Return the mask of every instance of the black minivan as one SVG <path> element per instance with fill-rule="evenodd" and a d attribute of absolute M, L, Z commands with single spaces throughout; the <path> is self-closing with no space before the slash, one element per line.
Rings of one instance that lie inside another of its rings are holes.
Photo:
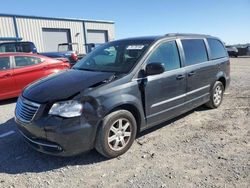
<path fill-rule="evenodd" d="M 67 156 L 75 155 L 95 148 L 103 155 L 109 158 L 119 156 L 128 150 L 139 132 L 177 116 L 201 105 L 205 104 L 211 108 L 217 108 L 221 104 L 224 91 L 229 86 L 230 76 L 230 64 L 227 52 L 223 44 L 218 38 L 206 35 L 188 34 L 168 34 L 163 36 L 143 37 L 131 38 L 109 42 L 97 48 L 74 66 L 71 70 L 64 71 L 42 79 L 26 87 L 19 98 L 16 106 L 15 117 L 20 132 L 28 143 L 38 151 L 54 155 Z"/>

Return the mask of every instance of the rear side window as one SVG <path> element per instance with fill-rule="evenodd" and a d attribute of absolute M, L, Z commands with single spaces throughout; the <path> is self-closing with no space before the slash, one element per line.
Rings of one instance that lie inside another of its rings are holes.
<path fill-rule="evenodd" d="M 163 63 L 166 71 L 173 70 L 179 68 L 180 68 L 180 60 L 178 50 L 175 41 L 169 41 L 171 42 L 166 42 L 160 45 L 153 53 L 149 58 L 147 63 Z"/>
<path fill-rule="evenodd" d="M 227 56 L 227 53 L 223 45 L 219 40 L 215 39 L 208 38 L 207 40 L 210 48 L 211 53 L 211 57 L 210 57 L 212 60 L 222 58 Z"/>
<path fill-rule="evenodd" d="M 35 57 L 19 56 L 15 56 L 14 59 L 15 57 L 15 67 L 17 68 L 29 66 L 37 64 L 42 62 L 43 61 L 39 58 Z"/>
<path fill-rule="evenodd" d="M 16 47 L 15 43 L 8 43 L 0 45 L 0 52 L 16 52 Z"/>
<path fill-rule="evenodd" d="M 185 58 L 186 66 L 191 65 L 197 64 L 200 63 L 207 61 L 208 61 L 208 59 L 206 47 L 204 41 L 205 40 L 199 39 L 184 39 L 182 40 L 181 40 L 185 55 Z"/>
<path fill-rule="evenodd" d="M 28 43 L 19 43 L 19 45 L 18 43 L 16 47 L 18 52 L 26 52 L 27 53 L 32 52 L 31 45 Z"/>
<path fill-rule="evenodd" d="M 10 69 L 10 61 L 9 57 L 0 57 L 0 71 Z"/>

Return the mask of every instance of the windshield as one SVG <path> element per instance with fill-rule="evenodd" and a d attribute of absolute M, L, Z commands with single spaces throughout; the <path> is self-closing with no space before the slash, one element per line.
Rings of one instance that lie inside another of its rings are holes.
<path fill-rule="evenodd" d="M 124 73 L 128 73 L 136 63 L 138 60 L 149 46 L 150 45 L 152 41 L 128 41 L 124 40 L 126 41 L 116 41 L 108 43 L 105 44 L 98 47 L 92 52 L 74 66 L 73 68 L 76 69 L 92 71 L 102 71 L 107 72 Z"/>

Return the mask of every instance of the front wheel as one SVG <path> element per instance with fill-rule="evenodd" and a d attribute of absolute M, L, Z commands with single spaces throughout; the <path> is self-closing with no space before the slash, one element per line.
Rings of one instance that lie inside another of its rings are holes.
<path fill-rule="evenodd" d="M 97 134 L 96 142 L 95 147 L 97 151 L 103 155 L 108 158 L 113 158 L 123 154 L 124 153 L 130 148 L 136 136 L 137 127 L 135 118 L 134 117 L 129 111 L 125 110 L 119 110 L 114 112 L 113 112 L 104 117 L 103 123 L 102 123 L 101 127 L 99 127 Z"/>
<path fill-rule="evenodd" d="M 224 88 L 223 84 L 219 81 L 216 81 L 211 92 L 210 97 L 210 101 L 205 105 L 212 109 L 217 108 L 221 105 L 223 97 L 224 92 Z"/>

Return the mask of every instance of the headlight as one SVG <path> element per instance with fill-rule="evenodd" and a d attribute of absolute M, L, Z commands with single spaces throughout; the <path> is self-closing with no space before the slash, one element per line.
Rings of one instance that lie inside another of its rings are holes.
<path fill-rule="evenodd" d="M 59 116 L 68 118 L 73 117 L 80 116 L 82 114 L 82 110 L 83 106 L 82 105 L 79 101 L 73 100 L 67 100 L 69 101 L 65 101 L 54 103 L 49 112 L 50 115 L 57 115 Z"/>

